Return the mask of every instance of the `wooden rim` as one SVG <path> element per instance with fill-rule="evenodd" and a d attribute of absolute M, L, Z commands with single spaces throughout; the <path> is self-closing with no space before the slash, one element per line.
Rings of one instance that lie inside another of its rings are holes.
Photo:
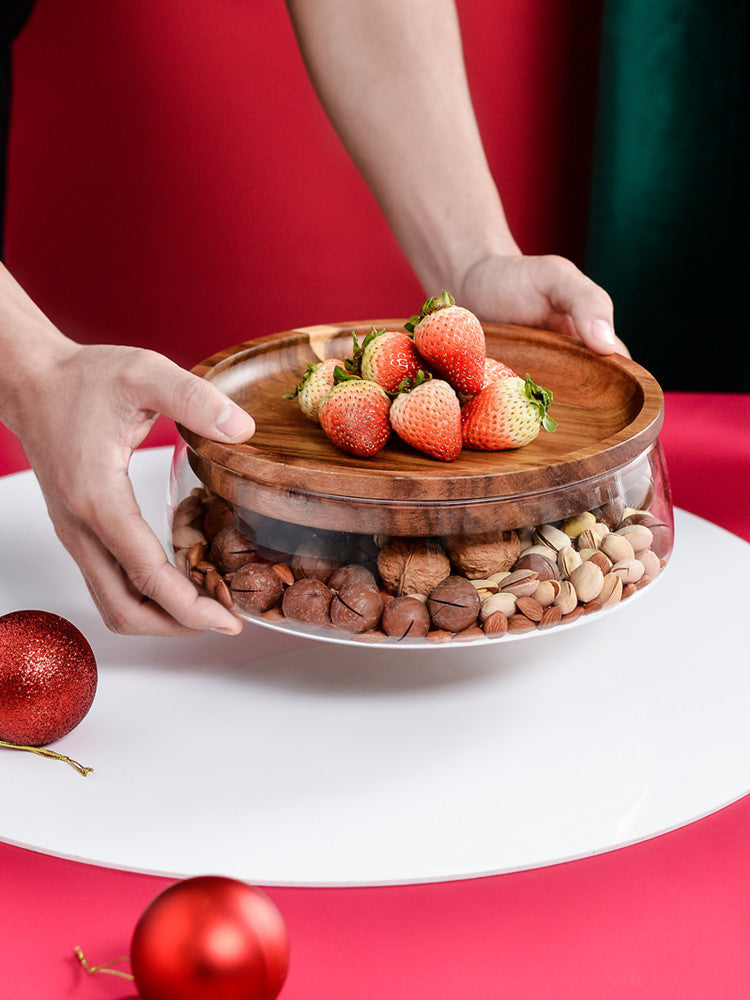
<path fill-rule="evenodd" d="M 554 436 L 543 431 L 533 443 L 515 451 L 486 453 L 464 451 L 455 463 L 443 463 L 420 454 L 394 438 L 375 459 L 359 459 L 340 452 L 325 438 L 321 429 L 302 415 L 296 400 L 282 400 L 282 394 L 296 386 L 307 364 L 332 356 L 349 356 L 353 331 L 360 339 L 372 327 L 403 330 L 403 319 L 341 323 L 294 329 L 223 349 L 195 366 L 193 372 L 215 383 L 255 416 L 257 433 L 246 445 L 224 445 L 179 428 L 192 453 L 191 464 L 206 485 L 235 502 L 261 502 L 284 511 L 279 517 L 301 516 L 307 499 L 319 498 L 342 508 L 379 501 L 394 509 L 409 507 L 424 511 L 426 505 L 447 505 L 497 499 L 524 507 L 543 494 L 555 494 L 612 474 L 647 451 L 656 440 L 663 421 L 663 394 L 656 380 L 636 362 L 618 355 L 597 356 L 583 346 L 555 333 L 501 324 L 484 324 L 489 355 L 503 360 L 523 376 L 527 371 L 555 394 L 551 414 L 559 423 Z"/>

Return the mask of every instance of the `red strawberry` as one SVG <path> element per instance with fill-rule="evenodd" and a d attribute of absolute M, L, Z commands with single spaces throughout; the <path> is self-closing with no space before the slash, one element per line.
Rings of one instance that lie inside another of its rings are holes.
<path fill-rule="evenodd" d="M 492 383 L 506 377 L 517 377 L 516 372 L 502 362 L 491 358 L 486 358 L 484 368 L 484 381 L 482 386 L 482 390 Z M 462 405 L 466 403 L 472 396 L 463 393 L 459 393 L 459 399 Z"/>
<path fill-rule="evenodd" d="M 405 379 L 413 380 L 424 366 L 412 339 L 407 333 L 383 330 L 377 331 L 373 329 L 363 342 L 360 365 L 360 373 L 363 378 L 375 381 L 390 393 L 396 392 Z"/>
<path fill-rule="evenodd" d="M 484 388 L 462 408 L 463 445 L 469 449 L 493 451 L 517 448 L 526 445 L 536 438 L 541 427 L 552 433 L 557 423 L 546 413 L 552 401 L 552 393 L 536 384 L 527 373 L 525 380 L 517 376 L 503 378 Z"/>
<path fill-rule="evenodd" d="M 491 358 L 486 358 L 485 360 L 483 389 L 491 383 L 507 377 L 518 377 L 516 372 L 499 360 Z"/>
<path fill-rule="evenodd" d="M 336 368 L 344 363 L 340 360 L 335 358 L 308 365 L 300 383 L 293 392 L 285 393 L 282 398 L 289 399 L 297 397 L 303 414 L 310 420 L 317 422 L 318 418 L 318 410 L 321 399 L 334 384 L 335 378 L 334 373 Z"/>
<path fill-rule="evenodd" d="M 445 379 L 458 391 L 472 395 L 480 391 L 484 378 L 484 366 L 486 351 L 484 331 L 477 317 L 467 309 L 456 305 L 452 296 L 443 290 L 441 296 L 429 299 L 423 305 L 419 316 L 414 316 L 406 325 L 406 329 L 413 332 L 415 345 L 419 353 L 436 372 Z"/>
<path fill-rule="evenodd" d="M 404 441 L 426 454 L 447 462 L 455 461 L 462 449 L 461 420 L 461 408 L 455 392 L 446 381 L 434 379 L 423 381 L 419 378 L 413 388 L 403 390 L 392 403 L 390 416 L 392 428 Z"/>
<path fill-rule="evenodd" d="M 318 408 L 318 418 L 325 435 L 341 450 L 362 457 L 371 457 L 382 449 L 390 436 L 389 412 L 391 401 L 384 389 L 375 382 L 347 374 L 343 369 L 337 367 L 336 376 L 340 379 L 323 397 Z"/>

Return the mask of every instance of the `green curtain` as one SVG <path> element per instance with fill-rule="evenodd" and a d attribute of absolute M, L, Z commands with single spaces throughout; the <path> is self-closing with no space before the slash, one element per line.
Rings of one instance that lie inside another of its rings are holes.
<path fill-rule="evenodd" d="M 750 125 L 747 66 L 750 20 L 747 0 L 608 0 L 604 7 L 600 78 L 586 271 L 614 297 L 616 328 L 636 359 L 655 375 L 665 389 L 750 392 L 750 220 L 748 190 L 748 132 Z"/>

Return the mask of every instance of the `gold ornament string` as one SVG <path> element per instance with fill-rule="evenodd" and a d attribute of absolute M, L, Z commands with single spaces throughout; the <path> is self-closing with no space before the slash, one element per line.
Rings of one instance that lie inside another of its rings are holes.
<path fill-rule="evenodd" d="M 108 974 L 134 981 L 134 976 L 130 973 L 121 970 L 110 968 L 111 964 L 119 962 L 126 962 L 130 959 L 126 957 L 115 958 L 105 965 L 91 965 L 85 957 L 80 946 L 75 946 L 74 951 L 80 963 L 87 972 L 91 974 Z"/>
<path fill-rule="evenodd" d="M 78 773 L 85 777 L 89 773 L 93 771 L 93 767 L 88 767 L 81 764 L 68 756 L 61 754 L 43 747 L 39 747 L 19 745 L 0 740 L 0 747 L 29 752 L 40 756 L 65 762 L 75 769 Z"/>

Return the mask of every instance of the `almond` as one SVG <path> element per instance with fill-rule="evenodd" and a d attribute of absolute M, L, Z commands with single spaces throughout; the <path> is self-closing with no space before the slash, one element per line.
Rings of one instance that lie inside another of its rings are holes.
<path fill-rule="evenodd" d="M 483 628 L 485 635 L 492 636 L 500 636 L 505 634 L 508 630 L 508 617 L 501 611 L 495 611 L 486 618 L 483 623 Z"/>
<path fill-rule="evenodd" d="M 294 574 L 288 565 L 281 563 L 272 564 L 272 569 L 284 585 L 291 585 L 295 579 Z"/>
<path fill-rule="evenodd" d="M 556 606 L 550 606 L 545 609 L 541 620 L 539 624 L 539 629 L 544 629 L 552 627 L 558 624 L 562 619 L 562 612 L 560 608 Z"/>
<path fill-rule="evenodd" d="M 524 615 L 516 612 L 508 621 L 508 632 L 516 634 L 530 631 L 536 629 L 536 623 Z"/>
<path fill-rule="evenodd" d="M 544 613 L 544 609 L 542 605 L 532 597 L 519 597 L 516 603 L 517 611 L 523 614 L 534 622 L 540 622 Z"/>

